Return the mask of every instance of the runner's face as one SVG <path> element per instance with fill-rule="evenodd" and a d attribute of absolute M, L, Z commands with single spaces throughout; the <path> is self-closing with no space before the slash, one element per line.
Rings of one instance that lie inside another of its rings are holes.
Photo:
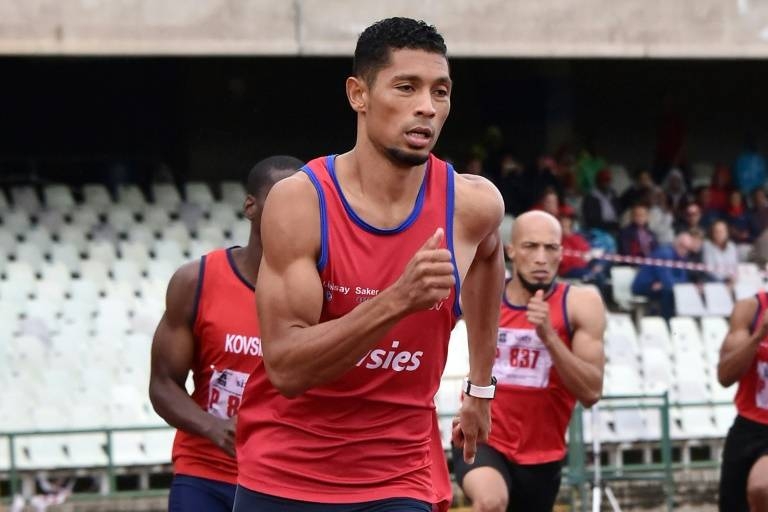
<path fill-rule="evenodd" d="M 370 141 L 396 165 L 409 167 L 423 164 L 434 147 L 450 110 L 451 83 L 447 59 L 439 54 L 421 50 L 402 49 L 391 51 L 389 64 L 378 72 L 373 83 L 364 85 L 366 92 L 364 110 L 366 132 Z"/>
<path fill-rule="evenodd" d="M 512 242 L 508 247 L 508 254 L 512 262 L 514 270 L 523 281 L 545 288 L 555 279 L 562 257 L 561 232 L 558 224 L 546 218 L 527 218 L 524 223 L 519 223 L 512 227 L 515 231 Z"/>

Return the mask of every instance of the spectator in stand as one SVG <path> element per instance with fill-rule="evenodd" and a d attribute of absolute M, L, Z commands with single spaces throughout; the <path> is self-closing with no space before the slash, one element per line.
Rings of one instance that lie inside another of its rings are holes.
<path fill-rule="evenodd" d="M 768 197 L 764 188 L 756 188 L 752 194 L 752 207 L 749 212 L 750 224 L 752 233 L 756 237 L 763 233 L 768 227 Z"/>
<path fill-rule="evenodd" d="M 578 186 L 584 195 L 589 194 L 595 186 L 597 174 L 607 167 L 607 163 L 603 158 L 599 156 L 591 143 L 588 143 L 582 151 L 576 163 L 576 174 Z"/>
<path fill-rule="evenodd" d="M 712 225 L 713 222 L 720 219 L 721 215 L 719 211 L 711 206 L 710 187 L 706 186 L 700 186 L 695 188 L 694 193 L 694 202 L 699 205 L 701 212 L 701 221 L 702 225 L 708 228 Z"/>
<path fill-rule="evenodd" d="M 729 202 L 729 196 L 732 189 L 732 180 L 730 168 L 722 164 L 716 166 L 713 176 L 711 180 L 709 199 L 709 207 L 719 212 L 721 216 L 725 214 L 727 210 Z"/>
<path fill-rule="evenodd" d="M 746 211 L 744 206 L 742 194 L 739 190 L 733 190 L 730 195 L 730 199 L 729 206 L 726 212 L 725 218 L 730 228 L 731 237 L 736 244 L 750 244 L 754 239 L 751 227 L 750 217 Z"/>
<path fill-rule="evenodd" d="M 706 237 L 706 233 L 702 228 L 694 227 L 688 231 L 692 238 L 692 244 L 691 249 L 688 255 L 688 260 L 690 263 L 703 264 L 703 248 Z M 710 280 L 708 273 L 702 270 L 690 270 L 688 274 L 691 282 L 701 285 Z"/>
<path fill-rule="evenodd" d="M 709 232 L 710 237 L 703 242 L 703 263 L 710 268 L 709 276 L 714 279 L 731 283 L 739 263 L 737 249 L 734 243 L 730 240 L 728 226 L 725 221 L 717 220 L 711 226 Z"/>
<path fill-rule="evenodd" d="M 766 170 L 766 162 L 764 157 L 758 152 L 756 140 L 753 135 L 748 134 L 746 138 L 744 149 L 737 159 L 734 168 L 735 185 L 743 196 L 747 196 L 756 188 L 763 187 L 768 177 Z"/>
<path fill-rule="evenodd" d="M 595 178 L 595 187 L 584 199 L 582 206 L 582 217 L 584 222 L 584 226 L 588 229 L 597 229 L 608 233 L 614 236 L 618 233 L 619 225 L 619 209 L 618 200 L 614 191 L 611 187 L 611 173 L 609 169 L 605 168 L 598 172 Z"/>
<path fill-rule="evenodd" d="M 634 182 L 622 194 L 619 199 L 620 209 L 622 213 L 631 208 L 636 204 L 649 201 L 649 196 L 652 192 L 655 186 L 650 171 L 644 170 L 638 173 Z"/>
<path fill-rule="evenodd" d="M 705 231 L 705 226 L 703 222 L 701 208 L 697 203 L 693 202 L 686 206 L 682 219 L 679 219 L 675 224 L 675 233 L 688 232 L 694 229 Z"/>
<path fill-rule="evenodd" d="M 554 190 L 559 198 L 563 196 L 562 185 L 558 177 L 558 173 L 557 164 L 553 158 L 549 156 L 540 156 L 536 163 L 535 170 L 530 173 L 528 187 L 529 192 L 534 197 L 543 197 L 548 190 Z M 557 213 L 552 214 L 556 217 Z"/>
<path fill-rule="evenodd" d="M 654 233 L 649 228 L 648 223 L 649 215 L 648 208 L 645 204 L 639 203 L 633 206 L 631 212 L 631 222 L 620 231 L 618 239 L 619 254 L 630 256 L 645 257 L 649 257 L 659 244 Z"/>
<path fill-rule="evenodd" d="M 654 187 L 650 194 L 649 223 L 649 228 L 656 236 L 659 244 L 669 244 L 673 242 L 675 233 L 673 225 L 674 223 L 674 217 L 669 208 L 666 195 L 660 187 Z"/>
<path fill-rule="evenodd" d="M 558 195 L 554 188 L 548 188 L 543 191 L 543 193 L 532 209 L 544 211 L 557 218 L 560 213 L 560 203 Z"/>
<path fill-rule="evenodd" d="M 511 153 L 507 153 L 502 156 L 500 164 L 499 174 L 497 185 L 504 199 L 506 213 L 517 216 L 529 209 L 531 205 L 530 192 L 529 184 L 523 167 L 514 157 Z"/>
<path fill-rule="evenodd" d="M 562 247 L 564 252 L 558 272 L 559 277 L 579 279 L 590 273 L 589 260 L 585 253 L 590 252 L 591 247 L 587 239 L 574 230 L 574 225 L 575 211 L 565 204 L 560 211 L 559 218 L 562 230 Z M 585 254 L 584 256 L 579 256 L 565 253 L 568 251 L 577 251 Z"/>
<path fill-rule="evenodd" d="M 679 169 L 674 169 L 669 172 L 664 181 L 662 187 L 667 195 L 669 206 L 676 220 L 682 219 L 686 206 L 690 203 L 683 174 Z"/>
<path fill-rule="evenodd" d="M 687 269 L 656 265 L 642 265 L 639 270 L 632 284 L 632 294 L 649 297 L 652 313 L 659 314 L 667 319 L 675 315 L 673 288 L 675 284 L 689 282 L 689 274 Z M 686 262 L 694 243 L 689 233 L 681 233 L 676 236 L 673 245 L 661 245 L 652 253 L 651 257 L 673 262 Z"/>

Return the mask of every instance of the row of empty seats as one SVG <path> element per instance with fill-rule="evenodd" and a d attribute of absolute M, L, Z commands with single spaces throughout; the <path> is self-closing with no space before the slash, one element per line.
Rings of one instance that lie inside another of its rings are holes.
<path fill-rule="evenodd" d="M 175 209 L 184 202 L 205 206 L 217 202 L 216 194 L 206 182 L 186 182 L 179 188 L 173 183 L 153 183 L 150 187 L 150 197 L 146 197 L 141 188 L 134 184 L 118 185 L 115 199 L 104 184 L 92 183 L 83 185 L 80 191 L 82 201 L 78 202 L 71 187 L 64 184 L 48 184 L 38 188 L 31 185 L 18 185 L 10 188 L 10 201 L 0 188 L 0 211 L 13 208 L 31 213 L 35 213 L 44 208 L 55 210 L 70 210 L 80 205 L 92 206 L 98 210 L 105 211 L 116 204 L 135 209 L 143 209 L 149 204 L 162 205 L 168 209 Z M 218 198 L 224 203 L 242 204 L 245 194 L 244 188 L 241 183 L 233 181 L 223 181 L 218 184 Z"/>

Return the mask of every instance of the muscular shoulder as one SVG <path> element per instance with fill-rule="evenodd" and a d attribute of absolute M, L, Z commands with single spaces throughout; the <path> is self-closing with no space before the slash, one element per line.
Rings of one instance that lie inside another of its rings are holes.
<path fill-rule="evenodd" d="M 737 328 L 750 329 L 752 325 L 755 315 L 758 311 L 759 303 L 757 297 L 753 296 L 738 300 L 735 305 L 731 317 L 731 328 Z"/>
<path fill-rule="evenodd" d="M 320 213 L 318 193 L 314 185 L 305 173 L 299 172 L 276 183 L 268 194 L 265 204 L 261 224 L 261 232 L 265 255 L 271 256 L 274 249 L 287 257 L 300 254 L 304 255 L 309 251 L 318 252 L 320 242 Z"/>
<path fill-rule="evenodd" d="M 473 238 L 482 239 L 492 232 L 498 230 L 504 215 L 504 204 L 502 196 L 496 187 L 488 180 L 480 176 L 467 174 L 455 174 L 455 214 L 458 221 L 465 232 Z"/>
<path fill-rule="evenodd" d="M 571 285 L 568 292 L 567 303 L 568 311 L 570 319 L 575 327 L 591 325 L 597 327 L 605 324 L 606 311 L 602 297 L 597 289 L 592 286 L 587 286 Z"/>
<path fill-rule="evenodd" d="M 184 264 L 177 269 L 172 276 L 169 282 L 166 295 L 166 315 L 179 321 L 188 322 L 192 320 L 195 297 L 198 284 L 200 269 L 200 260 L 198 259 Z"/>

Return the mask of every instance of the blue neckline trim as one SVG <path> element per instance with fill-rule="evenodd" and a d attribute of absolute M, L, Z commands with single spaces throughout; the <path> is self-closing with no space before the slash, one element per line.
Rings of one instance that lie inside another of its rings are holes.
<path fill-rule="evenodd" d="M 327 213 L 326 204 L 323 189 L 316 175 L 309 165 L 305 165 L 299 170 L 306 174 L 309 178 L 316 190 L 318 197 L 320 213 L 320 224 L 321 236 L 320 253 L 316 265 L 318 270 L 321 271 L 326 267 L 328 259 L 328 242 Z"/>
<path fill-rule="evenodd" d="M 240 271 L 235 263 L 232 253 L 233 249 L 240 247 L 238 246 L 233 246 L 226 249 L 226 254 L 229 265 L 233 272 L 245 286 L 247 286 L 251 291 L 255 291 L 255 285 L 248 281 L 245 277 Z"/>
<path fill-rule="evenodd" d="M 756 310 L 751 323 L 750 330 L 751 333 L 754 333 L 756 329 L 758 320 L 761 312 L 763 308 L 763 302 L 761 299 L 761 294 L 759 293 L 755 295 L 758 303 Z"/>
<path fill-rule="evenodd" d="M 193 305 L 191 321 L 190 326 L 194 329 L 199 312 L 199 305 L 203 287 L 203 283 L 206 261 L 206 255 L 202 255 L 200 259 L 200 264 L 198 272 L 198 280 L 196 285 L 195 290 L 193 301 Z"/>
<path fill-rule="evenodd" d="M 426 187 L 428 175 L 430 171 L 430 164 L 428 163 L 425 172 L 413 210 L 410 214 L 399 226 L 389 229 L 384 229 L 378 228 L 369 224 L 359 217 L 348 202 L 338 181 L 335 170 L 335 159 L 337 155 L 333 154 L 326 157 L 326 166 L 346 212 L 353 222 L 363 229 L 372 233 L 379 235 L 390 235 L 399 233 L 405 230 L 416 221 L 422 209 L 426 192 Z"/>
<path fill-rule="evenodd" d="M 455 208 L 455 188 L 454 183 L 455 171 L 451 164 L 447 163 L 446 168 L 446 226 L 445 231 L 447 247 L 451 254 L 452 263 L 454 267 L 455 289 L 455 295 L 453 307 L 454 314 L 456 318 L 461 317 L 463 313 L 460 305 L 461 287 L 460 276 L 454 250 L 453 228 Z"/>

